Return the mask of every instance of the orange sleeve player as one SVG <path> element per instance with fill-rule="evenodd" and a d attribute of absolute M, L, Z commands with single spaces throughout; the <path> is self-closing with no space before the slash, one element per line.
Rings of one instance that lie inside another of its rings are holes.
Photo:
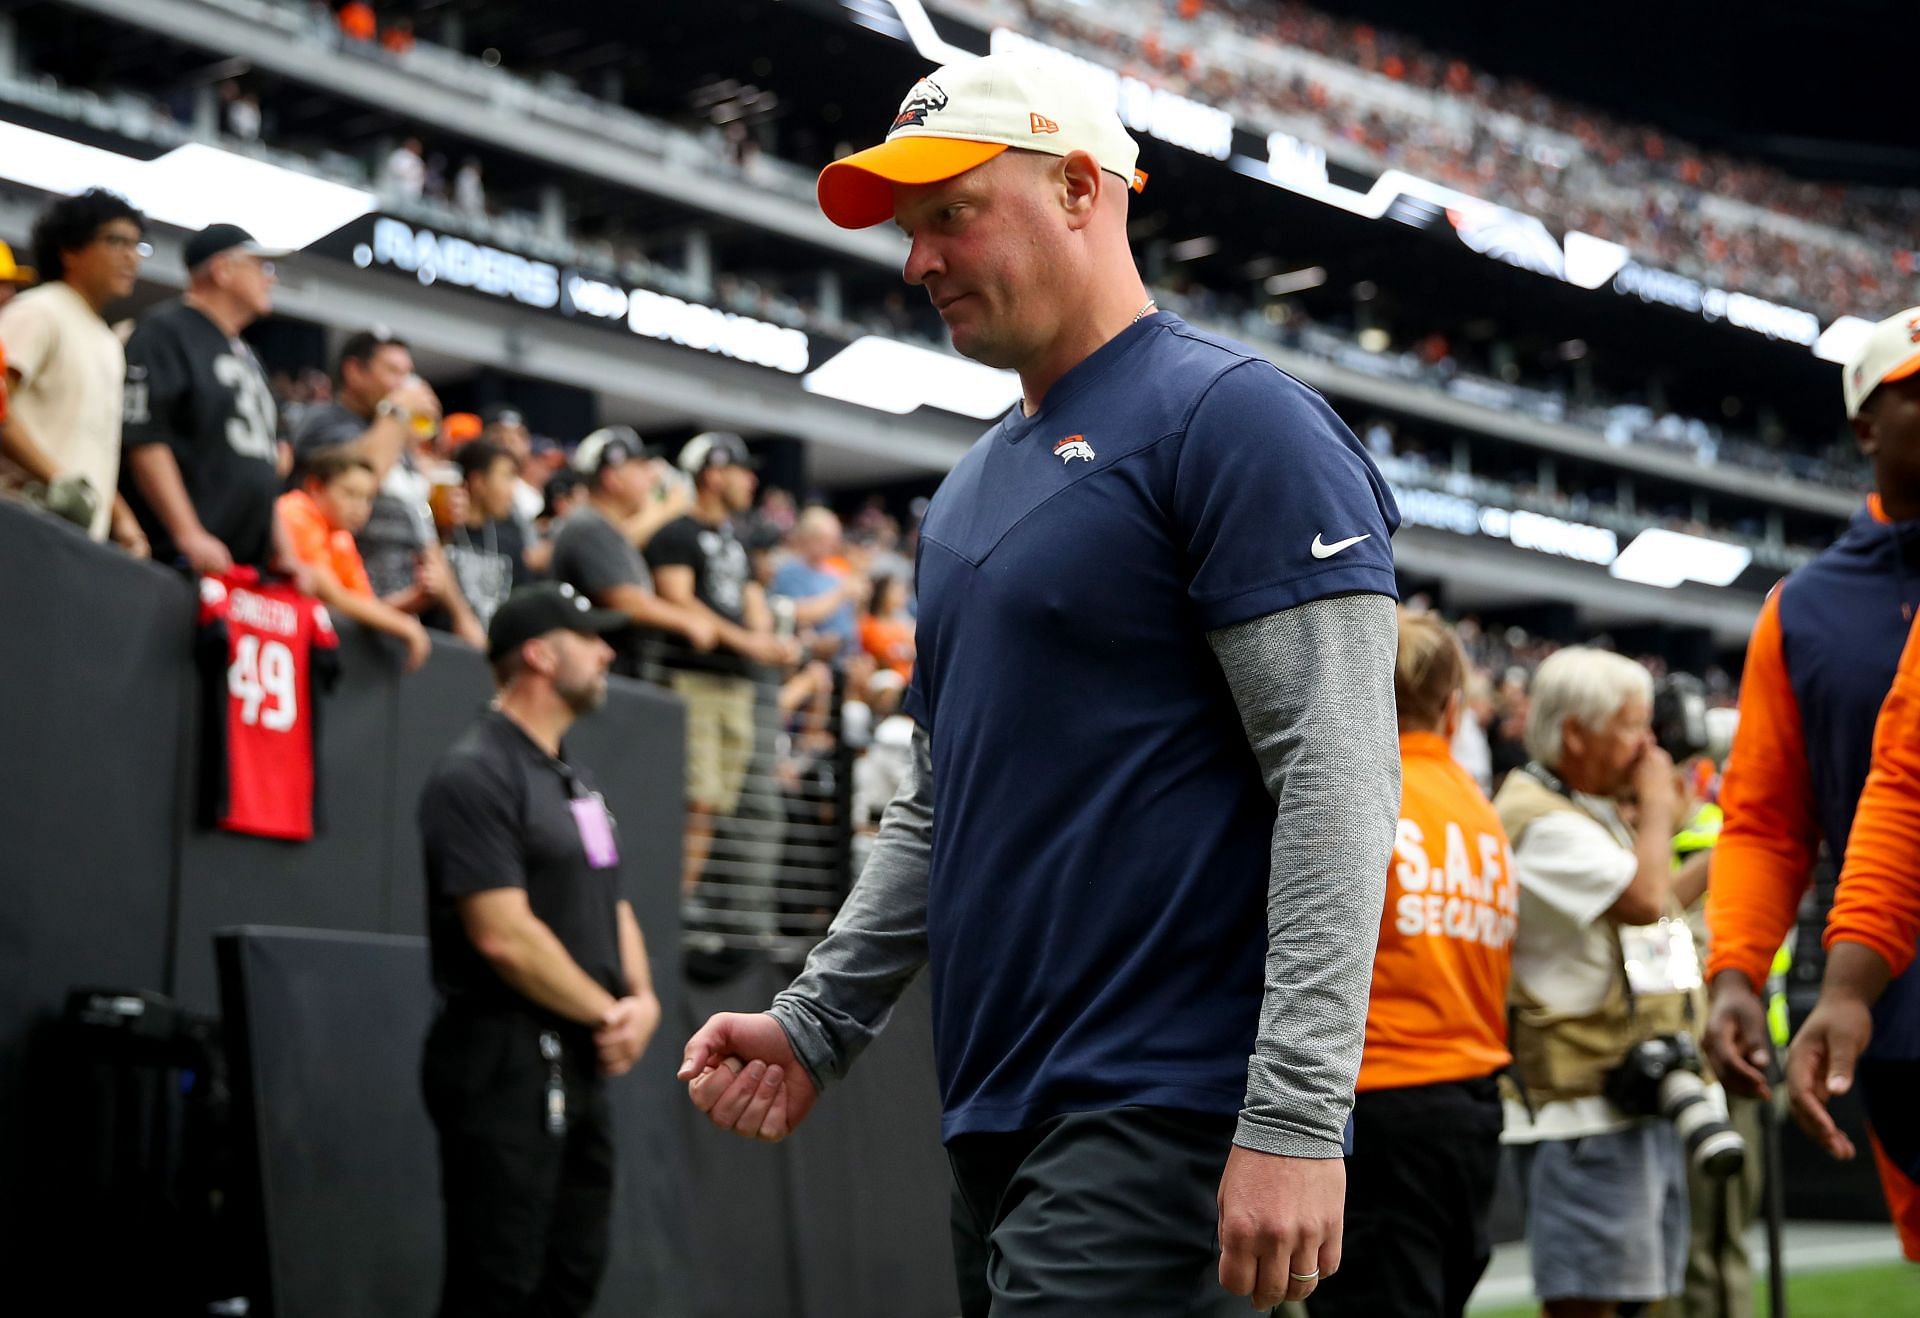
<path fill-rule="evenodd" d="M 1767 598 L 1750 639 L 1741 686 L 1740 719 L 1722 787 L 1721 804 L 1726 817 L 1711 863 L 1706 915 L 1709 935 L 1708 979 L 1725 970 L 1738 970 L 1763 992 L 1773 957 L 1791 929 L 1817 852 L 1819 834 L 1799 708 L 1785 667 L 1777 587 Z"/>
<path fill-rule="evenodd" d="M 1895 976 L 1903 972 L 1914 959 L 1920 934 L 1920 874 L 1915 874 L 1915 858 L 1920 856 L 1920 627 L 1911 633 L 1876 725 L 1871 772 L 1857 806 L 1842 871 L 1823 941 L 1829 949 L 1836 940 L 1861 943 L 1884 958 Z"/>

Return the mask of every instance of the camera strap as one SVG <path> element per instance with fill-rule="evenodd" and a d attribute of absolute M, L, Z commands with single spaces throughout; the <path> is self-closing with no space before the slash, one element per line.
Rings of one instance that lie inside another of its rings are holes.
<path fill-rule="evenodd" d="M 1519 769 L 1536 781 L 1550 792 L 1566 799 L 1572 804 L 1572 794 L 1563 780 L 1550 769 L 1538 760 L 1530 760 Z"/>

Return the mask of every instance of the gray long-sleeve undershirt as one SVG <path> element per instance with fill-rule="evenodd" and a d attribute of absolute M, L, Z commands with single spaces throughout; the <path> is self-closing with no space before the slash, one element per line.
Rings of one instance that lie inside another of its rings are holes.
<path fill-rule="evenodd" d="M 1296 1157 L 1339 1157 L 1359 1064 L 1374 954 L 1399 803 L 1399 761 L 1392 676 L 1397 632 L 1392 600 L 1374 594 L 1314 601 L 1209 634 L 1278 813 L 1271 840 L 1265 990 L 1236 1142 L 1257 1151 Z M 933 785 L 927 737 L 916 730 L 912 772 L 883 818 L 873 854 L 827 935 L 771 1009 L 819 1088 L 839 1078 L 884 1025 L 895 1000 L 927 958 L 927 889 L 932 843 Z"/>

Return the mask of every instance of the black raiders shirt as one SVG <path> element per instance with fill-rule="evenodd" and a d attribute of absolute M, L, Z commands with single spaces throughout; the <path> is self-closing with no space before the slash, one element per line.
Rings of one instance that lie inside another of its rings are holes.
<path fill-rule="evenodd" d="M 250 349 L 239 338 L 228 338 L 203 313 L 175 300 L 142 317 L 127 343 L 122 442 L 127 451 L 148 444 L 166 444 L 173 450 L 187 493 L 203 526 L 227 545 L 237 565 L 268 566 L 273 550 L 274 503 L 282 487 L 277 471 L 277 410 L 266 376 Z M 178 554 L 169 532 L 146 501 L 128 465 L 123 465 L 122 491 L 150 540 L 156 561 L 169 562 Z"/>
<path fill-rule="evenodd" d="M 662 526 L 645 548 L 647 566 L 656 573 L 665 566 L 685 566 L 694 570 L 694 596 L 719 616 L 737 625 L 744 624 L 744 593 L 750 574 L 747 553 L 728 522 L 711 527 L 688 515 Z M 745 657 L 721 647 L 707 652 L 696 651 L 678 634 L 661 633 L 661 661 L 669 668 L 737 676 L 750 674 L 752 668 Z"/>

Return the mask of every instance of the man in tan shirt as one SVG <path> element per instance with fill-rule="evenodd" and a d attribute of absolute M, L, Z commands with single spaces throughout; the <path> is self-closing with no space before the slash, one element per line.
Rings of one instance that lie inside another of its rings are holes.
<path fill-rule="evenodd" d="M 10 410 L 0 433 L 0 450 L 10 462 L 11 476 L 49 483 L 62 478 L 83 478 L 96 497 L 89 533 L 96 541 L 111 538 L 136 555 L 145 556 L 148 545 L 135 517 L 118 494 L 125 361 L 122 345 L 104 318 L 105 308 L 132 293 L 145 253 L 143 215 L 117 194 L 98 189 L 54 201 L 35 223 L 32 239 L 36 262 L 46 282 L 14 298 L 0 312 L 0 345 L 4 346 Z"/>

